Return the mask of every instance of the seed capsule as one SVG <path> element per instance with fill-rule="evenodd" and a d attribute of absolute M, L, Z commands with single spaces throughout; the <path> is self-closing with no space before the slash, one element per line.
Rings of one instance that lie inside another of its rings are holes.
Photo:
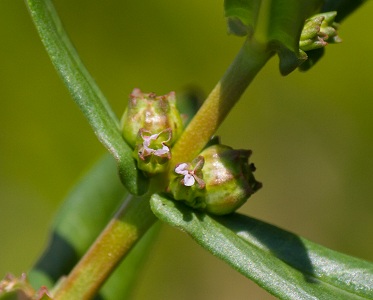
<path fill-rule="evenodd" d="M 222 145 L 214 145 L 207 148 L 200 153 L 200 160 L 204 161 L 202 168 L 197 171 L 193 164 L 179 164 L 175 169 L 175 178 L 171 181 L 170 188 L 173 195 L 176 200 L 182 200 L 188 205 L 207 212 L 218 215 L 222 215 L 232 213 L 245 203 L 248 198 L 263 185 L 256 180 L 253 174 L 255 168 L 253 164 L 249 164 L 248 159 L 251 154 L 251 150 L 235 150 L 230 147 Z M 194 180 L 190 180 L 192 175 Z"/>
<path fill-rule="evenodd" d="M 171 158 L 171 153 L 170 148 L 179 136 L 183 130 L 182 119 L 176 107 L 176 102 L 175 93 L 173 92 L 163 96 L 157 96 L 153 93 L 143 93 L 138 89 L 134 89 L 130 97 L 127 109 L 124 113 L 121 121 L 122 127 L 123 137 L 134 149 L 134 156 L 138 163 L 138 168 L 142 170 L 148 175 L 152 175 L 163 172 L 167 169 L 168 162 Z"/>
<path fill-rule="evenodd" d="M 171 140 L 167 143 L 171 145 L 175 142 L 183 130 L 182 119 L 176 107 L 176 99 L 174 91 L 160 97 L 153 93 L 144 93 L 139 89 L 134 89 L 131 94 L 127 108 L 124 113 L 121 121 L 122 131 L 125 139 L 134 149 L 138 139 L 139 130 L 142 129 L 152 133 L 150 134 L 158 134 L 167 129 L 171 130 L 172 134 Z"/>

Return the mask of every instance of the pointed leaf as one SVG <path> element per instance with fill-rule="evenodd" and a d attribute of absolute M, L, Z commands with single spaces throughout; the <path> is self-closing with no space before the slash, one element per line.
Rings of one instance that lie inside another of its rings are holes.
<path fill-rule="evenodd" d="M 227 18 L 228 30 L 229 33 L 239 36 L 250 36 L 253 34 L 254 30 L 257 20 L 259 12 L 260 5 L 262 1 L 260 0 L 224 0 L 225 17 Z"/>
<path fill-rule="evenodd" d="M 243 36 L 248 34 L 248 38 L 255 38 L 269 50 L 276 51 L 280 59 L 280 71 L 282 75 L 287 75 L 295 69 L 308 58 L 304 53 L 299 52 L 299 43 L 300 35 L 306 19 L 317 11 L 321 6 L 323 0 L 279 0 L 273 1 L 225 0 L 225 13 L 228 20 L 229 30 L 235 34 Z"/>
<path fill-rule="evenodd" d="M 151 199 L 151 206 L 153 211 L 161 220 L 186 232 L 202 246 L 216 256 L 225 261 L 235 269 L 280 299 L 373 299 L 373 264 L 345 255 L 336 252 L 306 240 L 284 230 L 249 217 L 238 214 L 222 217 L 212 217 L 192 210 L 181 203 L 175 202 L 159 195 L 154 195 Z"/>
<path fill-rule="evenodd" d="M 124 141 L 121 134 L 116 116 L 112 111 L 107 101 L 80 59 L 77 53 L 63 28 L 62 24 L 52 3 L 50 0 L 27 0 L 26 3 L 44 45 L 57 71 L 77 104 L 89 122 L 99 140 L 115 158 L 118 163 L 119 173 L 122 181 L 130 192 L 134 194 L 143 194 L 147 188 L 147 182 L 143 176 L 138 172 L 134 161 L 132 157 L 132 150 Z"/>
<path fill-rule="evenodd" d="M 287 75 L 299 66 L 306 58 L 299 53 L 299 45 L 300 35 L 304 25 L 304 21 L 315 12 L 319 8 L 322 1 L 318 0 L 277 0 L 271 2 L 271 6 L 269 11 L 268 24 L 268 31 L 267 40 L 271 49 L 275 50 L 278 54 L 280 59 L 280 71 L 282 75 Z"/>

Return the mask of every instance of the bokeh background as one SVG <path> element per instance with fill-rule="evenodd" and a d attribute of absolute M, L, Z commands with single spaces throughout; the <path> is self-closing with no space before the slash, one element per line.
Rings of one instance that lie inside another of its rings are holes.
<path fill-rule="evenodd" d="M 307 73 L 294 72 L 285 78 L 278 75 L 278 58 L 273 58 L 259 74 L 219 130 L 223 142 L 237 148 L 251 148 L 254 153 L 252 158 L 258 169 L 256 175 L 265 185 L 240 211 L 291 231 L 336 250 L 368 260 L 373 261 L 373 204 L 372 200 L 373 172 L 373 100 L 373 69 L 371 29 L 373 3 L 369 1 L 341 24 L 340 35 L 345 42 L 338 45 L 329 45 L 324 58 Z M 55 72 L 44 50 L 22 1 L 0 0 L 0 272 L 0 278 L 8 272 L 18 274 L 29 269 L 45 245 L 49 225 L 64 195 L 84 171 L 105 152 Z M 109 100 L 119 117 L 126 105 L 128 95 L 134 87 L 162 94 L 174 90 L 179 93 L 192 85 L 208 94 L 236 54 L 243 40 L 227 34 L 223 12 L 223 1 L 160 0 L 156 1 L 121 1 L 55 0 L 56 5 L 67 30 L 86 65 Z M 273 298 L 194 243 L 188 236 L 165 225 L 147 261 L 133 299 L 269 299 Z"/>

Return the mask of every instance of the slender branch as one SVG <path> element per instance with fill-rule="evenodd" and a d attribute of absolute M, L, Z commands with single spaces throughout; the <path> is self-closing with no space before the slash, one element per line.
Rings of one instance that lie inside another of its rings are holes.
<path fill-rule="evenodd" d="M 56 290 L 54 300 L 75 299 L 92 299 L 99 289 L 115 268 L 126 255 L 139 239 L 155 222 L 156 218 L 150 210 L 149 201 L 149 196 L 137 197 L 133 196 L 129 196 L 124 203 L 118 212 L 85 255 L 68 276 Z"/>
<path fill-rule="evenodd" d="M 64 281 L 58 288 L 55 294 L 55 300 L 74 299 L 90 299 L 96 294 L 103 283 L 138 240 L 150 227 L 156 220 L 149 207 L 149 191 L 148 196 L 138 197 L 132 197 L 128 199 L 117 214 L 108 225 L 87 253 Z M 258 72 L 273 54 L 266 51 L 257 44 L 247 41 L 226 73 L 211 93 L 197 114 L 193 119 L 173 149 L 173 163 L 190 160 L 197 156 L 237 101 Z M 154 182 L 153 187 L 157 186 L 156 190 L 159 191 L 164 184 Z"/>
<path fill-rule="evenodd" d="M 235 59 L 222 78 L 212 91 L 198 112 L 183 133 L 173 148 L 173 152 L 172 167 L 183 161 L 189 161 L 196 157 L 216 131 L 227 115 L 239 99 L 252 80 L 273 54 L 273 52 L 268 51 L 254 40 L 247 40 L 243 46 Z"/>

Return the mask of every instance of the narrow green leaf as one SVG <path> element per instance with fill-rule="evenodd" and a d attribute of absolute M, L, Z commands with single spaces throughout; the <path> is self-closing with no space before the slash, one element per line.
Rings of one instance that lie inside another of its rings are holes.
<path fill-rule="evenodd" d="M 80 180 L 72 191 L 67 196 L 56 216 L 51 229 L 51 235 L 48 247 L 27 276 L 35 289 L 43 285 L 50 288 L 60 277 L 69 273 L 72 268 L 84 254 L 108 222 L 127 194 L 117 175 L 115 160 L 107 154 Z"/>
<path fill-rule="evenodd" d="M 26 0 L 31 16 L 35 24 L 44 45 L 55 67 L 74 99 L 89 122 L 99 140 L 115 158 L 118 163 L 120 177 L 123 183 L 131 193 L 138 195 L 146 192 L 147 186 L 147 180 L 138 172 L 134 161 L 132 157 L 132 149 L 124 142 L 119 128 L 118 121 L 110 106 L 104 96 L 83 64 L 67 35 L 58 16 L 53 4 L 50 0 Z"/>
<path fill-rule="evenodd" d="M 322 1 L 318 0 L 277 0 L 271 2 L 272 4 L 269 11 L 268 38 L 268 42 L 271 48 L 277 51 L 280 59 L 280 71 L 282 75 L 287 75 L 299 66 L 306 58 L 299 53 L 299 45 L 300 35 L 307 17 L 311 16 L 321 5 Z"/>
<path fill-rule="evenodd" d="M 193 211 L 181 203 L 175 202 L 159 195 L 154 195 L 151 199 L 151 206 L 153 211 L 161 220 L 186 232 L 202 246 L 216 256 L 225 261 L 235 269 L 277 297 L 283 299 L 373 299 L 373 264 L 331 250 L 306 240 L 284 230 L 249 217 L 238 214 L 222 217 L 213 217 Z"/>
<path fill-rule="evenodd" d="M 225 3 L 225 12 L 228 19 L 228 25 L 230 30 L 237 35 L 248 35 L 248 38 L 255 38 L 260 43 L 264 45 L 266 50 L 271 51 L 276 51 L 280 59 L 280 74 L 287 75 L 308 58 L 299 52 L 299 38 L 306 18 L 315 13 L 321 6 L 323 0 L 279 0 L 273 1 L 227 0 Z M 246 31 L 240 30 L 242 28 L 246 29 Z M 235 32 L 234 28 L 238 28 Z M 232 30 L 232 24 L 234 25 Z"/>
<path fill-rule="evenodd" d="M 250 36 L 253 34 L 254 30 L 257 20 L 259 12 L 260 5 L 262 1 L 260 0 L 224 0 L 225 17 L 227 18 L 228 30 L 229 33 L 239 36 Z"/>

